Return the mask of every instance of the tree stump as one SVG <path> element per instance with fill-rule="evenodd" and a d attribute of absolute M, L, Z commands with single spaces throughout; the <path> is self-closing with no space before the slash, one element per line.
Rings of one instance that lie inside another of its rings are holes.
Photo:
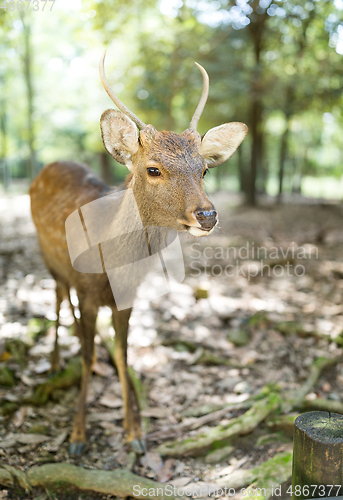
<path fill-rule="evenodd" d="M 298 500 L 310 498 L 319 498 L 341 496 L 343 491 L 343 415 L 321 411 L 304 413 L 295 419 L 294 435 L 293 473 L 292 488 L 292 498 Z"/>

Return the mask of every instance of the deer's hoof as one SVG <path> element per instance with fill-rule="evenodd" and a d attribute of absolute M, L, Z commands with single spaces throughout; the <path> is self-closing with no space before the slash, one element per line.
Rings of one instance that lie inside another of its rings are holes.
<path fill-rule="evenodd" d="M 132 451 L 133 451 L 138 455 L 143 455 L 145 454 L 147 450 L 146 448 L 146 444 L 144 439 L 135 439 L 129 443 Z"/>
<path fill-rule="evenodd" d="M 81 442 L 71 442 L 73 443 L 69 443 L 69 454 L 71 455 L 78 456 L 82 454 L 85 448 L 85 443 Z"/>

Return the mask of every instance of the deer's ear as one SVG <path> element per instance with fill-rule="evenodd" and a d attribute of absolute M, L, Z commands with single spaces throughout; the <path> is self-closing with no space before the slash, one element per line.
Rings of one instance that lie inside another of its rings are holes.
<path fill-rule="evenodd" d="M 204 158 L 209 168 L 215 167 L 221 164 L 231 157 L 243 140 L 249 128 L 245 124 L 238 122 L 230 122 L 211 129 L 203 136 L 199 151 Z"/>
<path fill-rule="evenodd" d="M 105 148 L 115 160 L 122 164 L 127 165 L 130 169 L 132 157 L 137 151 L 139 147 L 137 128 L 135 123 L 123 113 L 119 111 L 111 109 L 109 109 L 102 114 L 100 122 L 102 137 Z"/>

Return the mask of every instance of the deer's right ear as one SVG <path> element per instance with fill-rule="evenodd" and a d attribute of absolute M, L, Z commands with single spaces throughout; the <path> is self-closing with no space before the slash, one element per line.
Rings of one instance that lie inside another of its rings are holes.
<path fill-rule="evenodd" d="M 120 111 L 109 109 L 102 114 L 100 122 L 102 137 L 104 145 L 106 149 L 116 161 L 127 166 L 130 168 L 133 155 L 137 152 L 139 147 L 137 127 L 135 123 L 130 118 Z"/>

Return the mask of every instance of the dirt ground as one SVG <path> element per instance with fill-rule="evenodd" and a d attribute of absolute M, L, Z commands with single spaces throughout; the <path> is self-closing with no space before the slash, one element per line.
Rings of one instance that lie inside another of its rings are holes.
<path fill-rule="evenodd" d="M 209 238 L 182 237 L 187 279 L 182 284 L 174 283 L 170 293 L 150 303 L 141 298 L 137 300 L 131 320 L 128 358 L 140 381 L 145 408 L 143 412 L 148 454 L 133 465 L 133 473 L 167 483 L 203 482 L 209 484 L 237 469 L 250 469 L 279 453 L 291 449 L 292 437 L 262 424 L 253 432 L 227 442 L 232 448 L 215 463 L 209 463 L 204 452 L 201 456 L 160 458 L 154 449 L 170 437 L 192 437 L 214 425 L 222 424 L 243 413 L 243 409 L 233 410 L 199 429 L 170 433 L 179 424 L 202 414 L 195 410 L 206 404 L 213 410 L 227 404 L 240 403 L 257 394 L 266 386 L 277 386 L 279 391 L 298 390 L 307 378 L 311 364 L 320 356 L 329 357 L 340 356 L 343 337 L 343 205 L 294 199 L 282 205 L 275 205 L 266 199 L 258 209 L 241 206 L 236 195 L 220 193 L 213 197 L 220 214 L 220 226 Z M 110 470 L 128 465 L 130 455 L 122 431 L 122 403 L 119 380 L 108 353 L 97 335 L 97 360 L 88 398 L 87 448 L 81 457 L 73 458 L 68 455 L 68 441 L 78 389 L 77 384 L 65 390 L 55 389 L 46 404 L 38 407 L 28 403 L 37 385 L 49 381 L 50 355 L 53 346 L 55 309 L 54 284 L 42 261 L 29 211 L 28 195 L 0 196 L 0 378 L 0 411 L 0 464 L 9 464 L 24 471 L 38 464 L 65 462 L 92 469 Z M 343 362 L 323 372 L 318 383 L 305 398 L 310 401 L 323 398 L 334 401 L 342 401 Z M 72 318 L 66 301 L 62 309 L 61 344 L 62 368 L 79 355 L 79 341 L 72 333 Z M 108 496 L 71 492 L 40 490 L 28 495 L 0 486 L 0 498 L 70 499 L 115 498 Z M 99 313 L 99 326 L 113 336 L 108 310 L 104 308 Z M 147 286 L 155 286 L 153 278 Z"/>

